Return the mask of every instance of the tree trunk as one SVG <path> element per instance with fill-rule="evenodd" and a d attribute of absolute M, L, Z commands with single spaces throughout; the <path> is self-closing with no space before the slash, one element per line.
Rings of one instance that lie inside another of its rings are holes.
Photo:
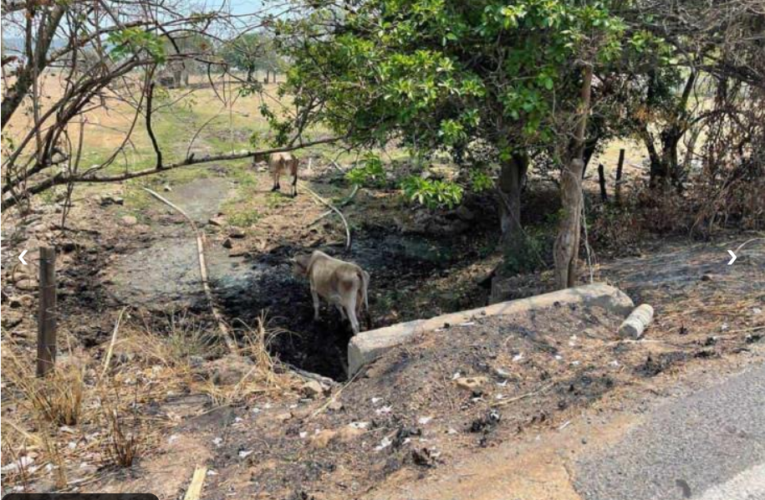
<path fill-rule="evenodd" d="M 513 154 L 510 160 L 502 162 L 500 174 L 497 184 L 497 188 L 500 210 L 500 219 L 502 234 L 502 241 L 506 243 L 513 240 L 521 229 L 521 193 L 522 185 L 528 169 L 529 159 L 525 153 Z"/>
<path fill-rule="evenodd" d="M 561 175 L 561 197 L 564 213 L 554 247 L 555 272 L 557 285 L 561 289 L 575 286 L 577 278 L 577 267 L 580 242 L 582 206 L 583 206 L 582 179 L 584 164 L 583 160 L 587 120 L 590 108 L 592 76 L 593 72 L 592 64 L 585 65 L 581 93 L 581 101 L 580 118 L 575 137 L 576 143 L 575 153 L 568 164 L 564 168 Z"/>

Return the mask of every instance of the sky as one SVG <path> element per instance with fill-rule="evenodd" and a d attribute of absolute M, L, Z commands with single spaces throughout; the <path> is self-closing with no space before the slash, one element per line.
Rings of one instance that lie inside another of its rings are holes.
<path fill-rule="evenodd" d="M 290 0 L 196 0 L 181 2 L 188 11 L 211 11 L 221 9 L 225 11 L 230 9 L 231 14 L 236 16 L 243 16 L 254 13 L 270 13 L 277 15 L 283 12 Z M 14 25 L 7 23 L 3 18 L 2 29 L 2 35 L 3 45 L 6 53 L 12 53 L 23 46 L 23 33 Z M 253 21 L 242 17 L 236 20 L 239 26 L 251 25 Z"/>

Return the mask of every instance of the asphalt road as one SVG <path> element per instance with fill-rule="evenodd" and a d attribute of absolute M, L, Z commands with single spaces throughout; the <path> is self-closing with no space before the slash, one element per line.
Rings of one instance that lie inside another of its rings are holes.
<path fill-rule="evenodd" d="M 643 424 L 629 432 L 621 441 L 605 450 L 579 459 L 575 467 L 576 490 L 585 500 L 680 500 L 689 498 L 701 500 L 765 500 L 765 365 L 730 378 L 716 385 L 662 406 L 652 413 Z"/>

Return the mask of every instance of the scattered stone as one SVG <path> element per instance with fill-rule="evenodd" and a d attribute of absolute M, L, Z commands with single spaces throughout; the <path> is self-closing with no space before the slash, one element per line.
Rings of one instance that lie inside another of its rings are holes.
<path fill-rule="evenodd" d="M 316 448 L 326 448 L 331 443 L 347 443 L 352 441 L 366 432 L 364 429 L 348 425 L 337 430 L 333 430 L 327 429 L 323 430 L 311 437 L 310 442 L 311 445 Z"/>
<path fill-rule="evenodd" d="M 301 391 L 306 397 L 314 399 L 323 395 L 324 393 L 324 387 L 317 381 L 312 380 L 307 382 L 301 387 Z"/>
<path fill-rule="evenodd" d="M 343 403 L 337 400 L 334 400 L 329 403 L 328 408 L 329 410 L 337 412 L 338 411 L 342 410 L 344 407 Z"/>
<path fill-rule="evenodd" d="M 190 356 L 188 362 L 189 360 L 189 366 L 193 369 L 200 368 L 204 365 L 205 361 L 203 357 L 199 356 Z"/>
<path fill-rule="evenodd" d="M 219 227 L 222 227 L 226 225 L 226 219 L 220 216 L 216 216 L 209 219 L 208 222 L 211 225 Z"/>
<path fill-rule="evenodd" d="M 487 377 L 481 376 L 477 377 L 461 377 L 456 379 L 455 381 L 458 387 L 468 390 L 472 391 L 482 386 L 488 382 Z"/>
<path fill-rule="evenodd" d="M 110 195 L 101 195 L 96 197 L 96 201 L 102 206 L 117 205 L 124 205 L 124 200 L 122 197 Z"/>
<path fill-rule="evenodd" d="M 138 224 L 138 220 L 135 216 L 128 215 L 121 217 L 121 220 L 122 224 L 129 227 L 134 226 Z"/>
<path fill-rule="evenodd" d="M 171 192 L 172 190 L 171 186 L 168 184 L 164 184 L 163 187 L 163 191 L 167 192 Z"/>
<path fill-rule="evenodd" d="M 276 420 L 280 422 L 285 422 L 291 419 L 292 417 L 292 413 L 288 411 L 279 414 L 275 416 Z"/>
<path fill-rule="evenodd" d="M 228 237 L 237 239 L 241 238 L 244 238 L 246 234 L 245 231 L 240 228 L 234 227 L 232 227 L 229 231 Z"/>
<path fill-rule="evenodd" d="M 229 249 L 233 248 L 233 243 L 231 239 L 232 238 L 227 238 L 223 241 L 222 245 L 224 248 Z"/>
<path fill-rule="evenodd" d="M 25 295 L 15 296 L 9 298 L 8 303 L 10 308 L 17 308 L 21 307 L 28 308 L 32 306 L 34 302 L 34 297 L 30 295 L 26 294 Z"/>
<path fill-rule="evenodd" d="M 222 386 L 238 384 L 249 374 L 253 366 L 253 361 L 246 357 L 233 355 L 229 355 L 222 358 L 209 362 L 205 365 L 206 369 L 212 374 L 211 379 L 214 384 Z"/>
<path fill-rule="evenodd" d="M 29 278 L 27 279 L 21 279 L 15 283 L 17 289 L 24 291 L 36 291 L 38 288 L 38 281 L 33 279 Z"/>
<path fill-rule="evenodd" d="M 10 329 L 15 327 L 22 323 L 24 317 L 22 313 L 15 311 L 4 311 L 1 321 L 2 327 L 6 329 Z"/>

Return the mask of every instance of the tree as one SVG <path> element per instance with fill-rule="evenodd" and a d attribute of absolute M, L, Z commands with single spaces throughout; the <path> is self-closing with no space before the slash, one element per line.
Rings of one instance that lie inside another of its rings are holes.
<path fill-rule="evenodd" d="M 336 5 L 315 8 L 302 23 L 281 23 L 282 45 L 294 64 L 288 75 L 287 87 L 299 109 L 310 110 L 309 119 L 326 124 L 357 146 L 383 145 L 393 140 L 421 152 L 446 151 L 461 162 L 478 150 L 490 152 L 490 159 L 501 167 L 494 191 L 500 208 L 502 239 L 512 243 L 521 229 L 521 188 L 533 157 L 544 151 L 560 167 L 582 157 L 585 130 L 576 125 L 585 122 L 579 100 L 583 81 L 582 60 L 596 72 L 616 71 L 615 59 L 621 55 L 626 26 L 608 7 L 630 4 L 626 2 L 545 0 L 523 0 L 510 3 L 496 0 L 406 0 L 398 1 L 372 0 L 340 10 Z M 578 231 L 577 220 L 567 231 Z"/>
<path fill-rule="evenodd" d="M 30 198 L 55 186 L 83 183 L 117 182 L 185 166 L 223 160 L 232 160 L 303 147 L 302 143 L 270 150 L 194 157 L 193 153 L 178 161 L 166 162 L 152 129 L 153 97 L 157 72 L 164 66 L 195 64 L 210 68 L 220 63 L 200 41 L 213 40 L 220 44 L 227 41 L 221 33 L 235 39 L 242 31 L 257 29 L 270 22 L 272 15 L 265 6 L 247 16 L 247 25 L 232 28 L 235 18 L 217 10 L 196 13 L 180 0 L 138 0 L 128 5 L 118 0 L 98 0 L 94 2 L 39 2 L 35 0 L 11 0 L 2 2 L 3 36 L 18 35 L 22 41 L 19 53 L 3 55 L 3 76 L 6 84 L 3 89 L 2 116 L 4 155 L 2 167 L 2 209 L 26 205 Z M 125 104 L 133 111 L 130 127 L 122 141 L 103 162 L 83 168 L 81 162 L 88 126 L 87 113 L 114 102 Z M 144 121 L 157 159 L 153 167 L 114 173 L 107 169 L 129 145 L 139 119 Z M 63 91 L 50 100 L 43 99 L 43 76 L 53 70 Z M 5 133 L 6 127 L 18 113 L 28 115 L 32 124 L 14 139 Z M 324 137 L 313 142 L 331 142 L 336 138 Z"/>
<path fill-rule="evenodd" d="M 267 71 L 266 80 L 271 72 L 275 77 L 276 73 L 284 69 L 284 64 L 275 47 L 272 39 L 266 32 L 255 32 L 241 35 L 223 46 L 220 55 L 229 66 L 246 71 L 246 81 L 249 83 L 253 82 L 253 76 L 256 71 Z"/>

